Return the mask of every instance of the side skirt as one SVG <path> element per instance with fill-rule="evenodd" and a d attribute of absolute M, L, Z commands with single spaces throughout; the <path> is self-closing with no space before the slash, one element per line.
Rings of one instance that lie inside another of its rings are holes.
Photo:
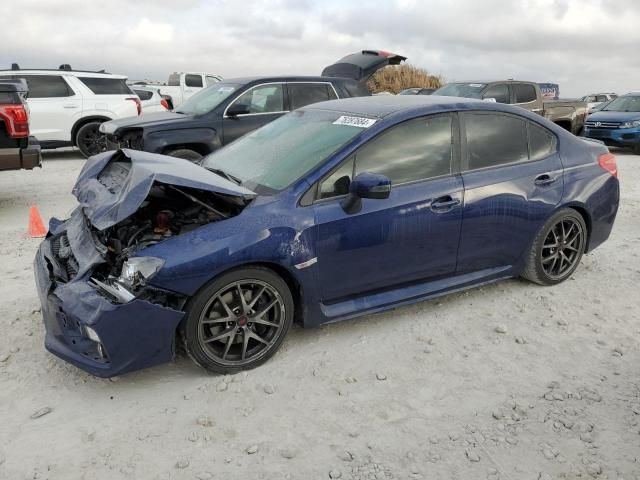
<path fill-rule="evenodd" d="M 510 266 L 488 269 L 433 281 L 425 282 L 382 292 L 378 292 L 328 305 L 320 302 L 320 307 L 325 319 L 321 323 L 332 323 L 360 316 L 379 312 L 461 291 L 472 288 L 493 283 L 513 277 L 514 269 Z"/>

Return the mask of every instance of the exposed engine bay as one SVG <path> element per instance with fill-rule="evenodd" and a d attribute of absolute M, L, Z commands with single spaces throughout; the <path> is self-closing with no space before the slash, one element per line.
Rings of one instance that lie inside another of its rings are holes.
<path fill-rule="evenodd" d="M 94 230 L 95 237 L 107 250 L 108 276 L 120 276 L 123 262 L 137 251 L 168 239 L 191 231 L 203 225 L 233 217 L 242 211 L 246 203 L 241 198 L 208 192 L 203 192 L 195 189 L 164 184 L 157 182 L 152 186 L 148 196 L 136 213 L 117 224 L 102 231 Z"/>

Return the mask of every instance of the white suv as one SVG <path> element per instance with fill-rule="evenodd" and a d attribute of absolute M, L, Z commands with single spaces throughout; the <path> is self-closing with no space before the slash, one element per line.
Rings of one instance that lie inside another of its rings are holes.
<path fill-rule="evenodd" d="M 70 146 L 77 146 L 86 157 L 105 150 L 104 138 L 98 131 L 99 125 L 105 121 L 139 115 L 141 111 L 140 99 L 134 94 L 126 83 L 127 77 L 100 72 L 75 71 L 68 65 L 61 65 L 58 70 L 21 70 L 17 64 L 12 64 L 12 70 L 0 70 L 0 80 L 10 78 L 23 78 L 27 81 L 29 89 L 27 100 L 30 110 L 30 127 L 31 135 L 35 136 L 43 149 Z"/>

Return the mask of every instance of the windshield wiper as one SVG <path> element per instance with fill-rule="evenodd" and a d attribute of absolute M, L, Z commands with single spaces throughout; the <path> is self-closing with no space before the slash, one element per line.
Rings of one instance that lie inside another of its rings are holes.
<path fill-rule="evenodd" d="M 211 168 L 207 167 L 203 167 L 210 171 L 220 176 L 237 184 L 241 186 L 242 182 L 239 178 L 229 174 L 220 169 Z"/>

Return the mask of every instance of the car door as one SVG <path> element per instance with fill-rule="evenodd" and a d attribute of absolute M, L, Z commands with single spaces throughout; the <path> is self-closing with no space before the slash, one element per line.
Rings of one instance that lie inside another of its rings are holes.
<path fill-rule="evenodd" d="M 375 290 L 391 288 L 407 282 L 413 282 L 452 273 L 455 269 L 461 220 L 463 187 L 457 168 L 456 142 L 452 133 L 455 122 L 455 115 L 444 114 L 414 119 L 390 128 L 360 148 L 320 182 L 316 194 L 317 201 L 313 204 L 317 230 L 316 248 L 320 288 L 323 301 L 329 302 Z M 351 177 L 363 172 L 372 172 L 386 175 L 393 183 L 388 199 L 363 199 L 361 210 L 353 214 L 346 213 L 341 204 L 348 190 Z"/>
<path fill-rule="evenodd" d="M 481 98 L 485 99 L 489 99 L 493 98 L 498 103 L 502 103 L 507 104 L 511 103 L 510 99 L 511 97 L 510 90 L 508 84 L 494 84 L 487 87 Z"/>
<path fill-rule="evenodd" d="M 284 82 L 272 82 L 253 86 L 241 94 L 226 107 L 223 117 L 223 143 L 227 144 L 256 129 L 276 119 L 288 111 L 286 99 L 285 86 Z"/>
<path fill-rule="evenodd" d="M 71 142 L 71 132 L 73 124 L 80 117 L 82 110 L 82 96 L 76 93 L 62 75 L 43 75 L 17 74 L 14 78 L 25 78 L 29 87 L 27 102 L 30 110 L 30 133 L 42 142 L 51 141 Z"/>
<path fill-rule="evenodd" d="M 464 185 L 464 208 L 457 270 L 461 273 L 492 269 L 505 269 L 515 265 L 530 245 L 534 237 L 561 199 L 563 191 L 562 164 L 556 147 L 557 139 L 553 133 L 539 124 L 515 115 L 492 112 L 468 112 L 461 115 L 463 146 L 462 178 Z"/>

